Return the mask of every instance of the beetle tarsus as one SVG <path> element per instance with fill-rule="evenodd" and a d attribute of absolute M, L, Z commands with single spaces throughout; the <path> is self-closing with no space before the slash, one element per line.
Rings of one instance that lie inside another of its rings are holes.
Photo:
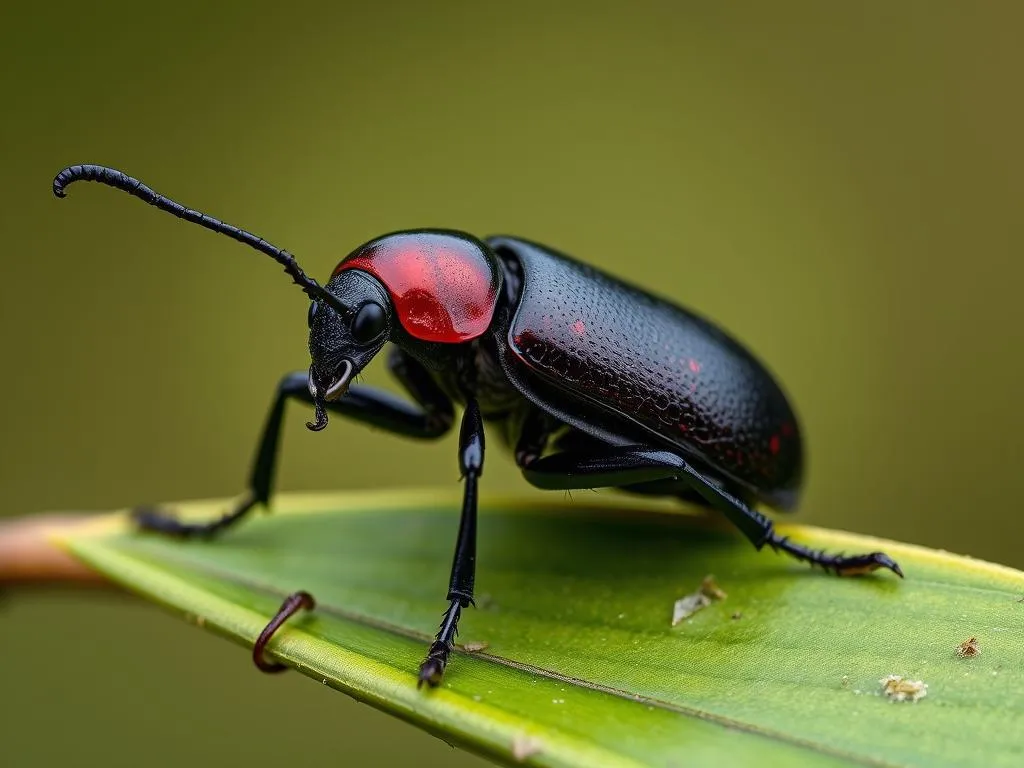
<path fill-rule="evenodd" d="M 421 664 L 416 688 L 421 688 L 425 683 L 431 688 L 437 687 L 442 680 L 450 649 L 441 643 L 435 642 L 431 646 L 425 661 Z"/>
<path fill-rule="evenodd" d="M 233 525 L 245 516 L 257 505 L 258 500 L 254 494 L 248 492 L 231 511 L 212 521 L 200 523 L 187 523 L 180 520 L 167 510 L 153 506 L 140 506 L 131 511 L 131 517 L 137 528 L 144 531 L 153 532 L 179 538 L 188 538 L 211 537 Z"/>
<path fill-rule="evenodd" d="M 460 599 L 453 599 L 449 607 L 445 612 L 436 638 L 428 650 L 427 657 L 420 666 L 417 688 L 421 688 L 425 682 L 430 687 L 437 687 L 441 681 L 451 652 L 453 648 L 462 607 Z"/>
<path fill-rule="evenodd" d="M 303 609 L 310 610 L 315 609 L 315 600 L 308 592 L 300 591 L 287 596 L 278 611 L 261 632 L 254 644 L 252 656 L 255 665 L 260 671 L 270 674 L 281 672 L 288 668 L 283 664 L 266 660 L 265 653 L 267 644 L 282 625 L 290 618 Z"/>
<path fill-rule="evenodd" d="M 816 550 L 794 543 L 786 537 L 778 536 L 773 532 L 765 543 L 777 552 L 782 552 L 814 566 L 820 566 L 826 571 L 839 576 L 857 576 L 866 574 L 881 568 L 888 569 L 900 577 L 904 577 L 902 569 L 890 556 L 882 552 L 876 552 L 859 555 L 829 554 L 820 550 Z"/>

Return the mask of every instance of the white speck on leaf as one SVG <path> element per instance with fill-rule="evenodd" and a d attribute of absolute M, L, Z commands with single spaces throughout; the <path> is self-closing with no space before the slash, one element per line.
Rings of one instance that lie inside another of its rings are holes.
<path fill-rule="evenodd" d="M 521 762 L 534 755 L 541 753 L 544 745 L 536 738 L 523 734 L 519 734 L 514 737 L 512 745 L 512 756 L 516 761 Z"/>

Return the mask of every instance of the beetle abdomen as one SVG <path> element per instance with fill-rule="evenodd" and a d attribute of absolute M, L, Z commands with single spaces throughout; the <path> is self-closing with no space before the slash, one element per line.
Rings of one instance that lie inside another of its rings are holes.
<path fill-rule="evenodd" d="M 800 484 L 802 461 L 801 443 L 796 418 L 783 392 L 762 365 L 744 347 L 704 319 L 604 273 L 547 248 L 514 238 L 492 238 L 487 241 L 493 248 L 508 248 L 522 264 L 523 282 L 520 299 L 508 332 L 509 349 L 519 360 L 561 390 L 586 398 L 608 412 L 633 422 L 770 498 L 783 499 Z"/>

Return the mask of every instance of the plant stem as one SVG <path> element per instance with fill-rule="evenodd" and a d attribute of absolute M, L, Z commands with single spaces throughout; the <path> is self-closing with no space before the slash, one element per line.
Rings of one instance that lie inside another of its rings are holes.
<path fill-rule="evenodd" d="M 0 521 L 0 584 L 35 584 L 80 583 L 96 585 L 110 585 L 101 575 L 78 562 L 57 545 L 52 538 L 54 533 L 76 527 L 94 519 L 89 515 L 64 514 L 45 514 Z"/>

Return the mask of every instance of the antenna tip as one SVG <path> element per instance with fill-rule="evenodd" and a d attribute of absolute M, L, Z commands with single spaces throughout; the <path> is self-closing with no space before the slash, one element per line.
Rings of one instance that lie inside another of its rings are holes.
<path fill-rule="evenodd" d="M 74 176 L 74 166 L 70 166 L 60 171 L 54 178 L 52 185 L 52 190 L 55 197 L 60 198 L 65 198 L 66 194 L 65 189 L 69 180 L 73 180 Z"/>

